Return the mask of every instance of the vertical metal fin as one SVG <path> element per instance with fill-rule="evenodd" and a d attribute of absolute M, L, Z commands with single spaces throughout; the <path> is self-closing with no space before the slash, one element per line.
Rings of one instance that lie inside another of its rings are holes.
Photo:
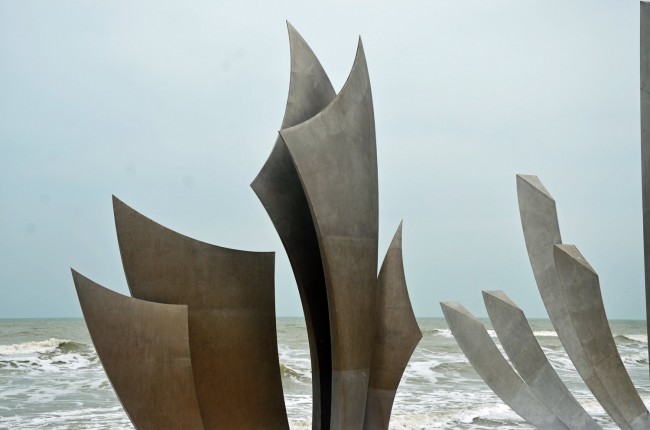
<path fill-rule="evenodd" d="M 278 136 L 272 152 L 251 186 L 262 203 L 271 219 L 288 255 L 296 280 L 301 299 L 306 322 L 311 357 L 312 373 L 313 406 L 312 429 L 317 430 L 329 430 L 331 402 L 331 342 L 326 287 L 318 241 L 308 204 L 299 178 L 287 148 Z M 312 117 L 329 104 L 336 94 L 323 68 L 311 49 L 291 24 L 287 23 L 291 49 L 291 74 L 289 92 L 282 128 L 293 126 Z"/>
<path fill-rule="evenodd" d="M 643 233 L 644 247 L 645 285 L 647 332 L 650 333 L 650 81 L 650 4 L 642 1 L 640 5 L 640 102 L 641 124 L 641 157 L 642 191 Z"/>
<path fill-rule="evenodd" d="M 376 313 L 377 323 L 370 375 L 368 398 L 366 408 L 364 430 L 388 430 L 393 401 L 403 373 L 415 348 L 422 337 L 422 334 L 416 320 L 409 297 L 404 271 L 402 251 L 402 223 L 400 223 L 386 254 L 378 277 Z"/>
<path fill-rule="evenodd" d="M 361 42 L 359 42 L 356 58 L 347 82 L 331 103 L 315 116 L 293 127 L 281 130 L 280 135 L 288 149 L 303 187 L 310 209 L 322 258 L 327 291 L 332 349 L 332 415 L 331 428 L 351 430 L 363 428 L 375 323 L 374 314 L 377 277 L 377 236 L 378 222 L 377 163 L 373 106 L 367 67 Z"/>

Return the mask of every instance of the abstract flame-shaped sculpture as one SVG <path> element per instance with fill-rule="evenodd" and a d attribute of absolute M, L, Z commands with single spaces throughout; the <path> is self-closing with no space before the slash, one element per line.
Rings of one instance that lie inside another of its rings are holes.
<path fill-rule="evenodd" d="M 252 185 L 270 216 L 289 256 L 300 293 L 307 323 L 312 359 L 314 402 L 314 429 L 336 429 L 387 428 L 394 393 L 414 347 L 421 335 L 408 300 L 401 262 L 401 227 L 389 251 L 384 287 L 377 289 L 377 252 L 378 218 L 377 162 L 372 97 L 363 47 L 360 41 L 350 75 L 339 94 L 335 95 L 323 68 L 302 38 L 289 26 L 292 54 L 291 86 L 283 123 L 271 155 Z M 406 361 L 382 353 L 396 341 L 386 336 L 385 325 L 398 326 L 405 343 Z M 377 308 L 377 299 L 382 303 L 383 295 L 399 297 L 401 306 L 397 312 L 385 312 L 385 308 Z"/>
<path fill-rule="evenodd" d="M 408 296 L 402 262 L 402 226 L 396 232 L 377 279 L 378 207 L 377 161 L 373 107 L 368 72 L 361 41 L 348 80 L 337 96 L 318 59 L 293 27 L 288 24 L 291 49 L 291 81 L 284 119 L 273 150 L 252 186 L 265 207 L 289 256 L 303 304 L 311 353 L 314 398 L 312 420 L 314 429 L 387 430 L 395 394 L 408 360 L 421 337 Z M 105 369 L 133 424 L 140 429 L 288 429 L 288 422 L 283 398 L 276 338 L 274 298 L 274 253 L 236 251 L 198 241 L 161 226 L 113 198 L 117 236 L 131 298 L 116 294 L 72 272 L 89 331 Z"/>
<path fill-rule="evenodd" d="M 321 256 L 327 296 L 331 343 L 332 371 L 331 400 L 331 428 L 362 428 L 367 394 L 375 324 L 374 312 L 377 274 L 377 247 L 378 221 L 377 172 L 373 111 L 367 68 L 361 43 L 348 80 L 341 91 L 327 107 L 314 117 L 298 125 L 280 131 L 280 136 L 289 150 L 310 208 Z"/>

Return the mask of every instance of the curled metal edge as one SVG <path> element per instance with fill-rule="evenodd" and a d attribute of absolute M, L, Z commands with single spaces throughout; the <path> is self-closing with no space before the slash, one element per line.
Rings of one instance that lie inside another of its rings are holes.
<path fill-rule="evenodd" d="M 72 270 L 73 279 L 86 323 L 95 348 L 108 377 L 129 418 L 137 429 L 164 429 L 175 430 L 181 428 L 204 429 L 195 392 L 189 343 L 187 306 L 153 303 L 124 296 L 107 289 Z"/>
<path fill-rule="evenodd" d="M 330 325 L 324 274 L 318 241 L 308 204 L 299 178 L 287 148 L 278 136 L 272 152 L 251 186 L 269 215 L 288 255 L 298 287 L 306 322 L 311 357 L 313 404 L 312 429 L 330 429 L 331 390 L 332 377 Z M 287 23 L 291 50 L 291 72 L 289 91 L 282 128 L 293 126 L 315 115 L 332 101 L 336 94 L 325 71 L 309 46 L 291 24 Z"/>
<path fill-rule="evenodd" d="M 278 354 L 275 314 L 274 275 L 274 253 L 243 251 L 216 246 L 187 237 L 165 227 L 144 216 L 114 197 L 113 202 L 118 241 L 128 285 L 133 297 L 159 303 L 184 304 L 188 306 L 189 340 L 196 391 L 205 429 L 228 428 L 246 429 L 251 428 L 288 429 L 288 420 L 285 409 Z"/>

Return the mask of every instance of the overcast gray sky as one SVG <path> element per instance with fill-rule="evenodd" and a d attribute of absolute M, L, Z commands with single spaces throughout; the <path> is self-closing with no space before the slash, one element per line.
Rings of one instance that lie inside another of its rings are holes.
<path fill-rule="evenodd" d="M 69 267 L 120 293 L 127 293 L 112 217 L 111 194 L 169 228 L 207 242 L 238 249 L 276 251 L 277 315 L 301 315 L 300 302 L 285 252 L 266 213 L 249 186 L 269 154 L 281 122 L 289 81 L 289 50 L 285 20 L 291 21 L 317 54 L 338 90 L 346 79 L 361 34 L 368 62 L 376 114 L 380 203 L 380 261 L 400 220 L 404 220 L 404 259 L 411 297 L 417 316 L 441 316 L 439 300 L 459 300 L 478 316 L 486 316 L 480 290 L 501 288 L 532 317 L 546 317 L 529 265 L 518 215 L 515 173 L 537 174 L 556 199 L 564 243 L 575 243 L 598 273 L 609 318 L 644 319 L 640 169 L 639 78 L 639 6 L 637 1 L 366 1 L 362 2 L 250 1 L 15 1 L 0 3 L 0 317 L 81 316 Z"/>

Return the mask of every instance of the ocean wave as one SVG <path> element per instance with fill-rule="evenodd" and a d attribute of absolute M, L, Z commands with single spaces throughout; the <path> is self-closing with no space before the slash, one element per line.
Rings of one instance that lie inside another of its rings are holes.
<path fill-rule="evenodd" d="M 418 411 L 404 411 L 396 410 L 391 418 L 391 428 L 398 430 L 452 428 L 465 424 L 464 428 L 469 427 L 476 423 L 481 422 L 491 423 L 485 427 L 496 427 L 492 424 L 498 423 L 500 428 L 516 428 L 521 423 L 521 419 L 515 414 L 505 404 L 499 403 L 495 403 L 476 407 L 465 405 L 467 408 L 450 408 L 441 409 L 429 408 Z M 483 426 L 477 427 L 475 428 L 484 428 Z"/>
<path fill-rule="evenodd" d="M 280 363 L 280 369 L 282 378 L 290 381 L 296 383 L 307 383 L 311 381 L 311 374 L 307 374 L 303 373 L 298 370 L 288 366 L 284 363 Z"/>
<path fill-rule="evenodd" d="M 644 343 L 648 344 L 648 336 L 643 334 L 621 334 L 623 335 L 619 335 L 615 336 L 616 339 L 621 340 L 628 342 Z"/>
<path fill-rule="evenodd" d="M 557 333 L 554 331 L 547 331 L 541 330 L 543 331 L 534 331 L 534 336 L 537 337 L 558 337 Z"/>
<path fill-rule="evenodd" d="M 433 334 L 439 336 L 447 338 L 454 338 L 450 329 L 434 329 L 433 332 Z"/>
<path fill-rule="evenodd" d="M 98 358 L 91 347 L 82 343 L 78 343 L 67 339 L 51 338 L 45 340 L 33 341 L 14 344 L 0 345 L 0 369 L 9 368 L 30 373 L 37 372 L 61 372 L 83 368 L 98 364 Z"/>
<path fill-rule="evenodd" d="M 35 354 L 45 354 L 52 353 L 58 350 L 65 352 L 69 352 L 82 345 L 67 339 L 49 338 L 50 339 L 39 341 L 31 341 L 22 343 L 5 345 L 0 345 L 0 356 L 28 355 Z"/>
<path fill-rule="evenodd" d="M 641 353 L 631 354 L 626 354 L 621 356 L 622 361 L 627 364 L 647 364 L 648 362 L 648 356 L 646 352 L 639 352 Z"/>

